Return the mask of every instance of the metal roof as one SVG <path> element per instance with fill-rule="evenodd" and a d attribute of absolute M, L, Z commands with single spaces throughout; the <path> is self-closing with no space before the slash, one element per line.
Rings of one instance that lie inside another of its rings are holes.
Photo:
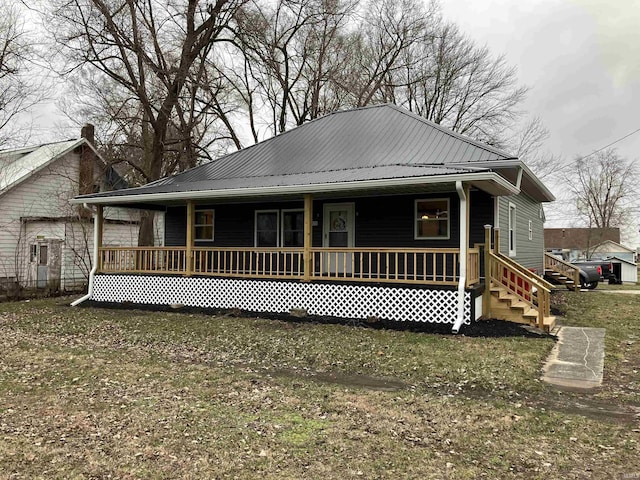
<path fill-rule="evenodd" d="M 2 173 L 0 176 L 0 193 L 12 187 L 30 176 L 61 156 L 82 144 L 86 140 L 82 139 L 78 139 L 18 149 L 0 151 L 0 170 Z"/>
<path fill-rule="evenodd" d="M 133 202 L 136 195 L 159 195 L 182 192 L 222 192 L 226 190 L 245 188 L 251 190 L 310 185 L 350 183 L 479 173 L 492 171 L 490 163 L 514 160 L 513 156 L 454 132 L 392 104 L 384 104 L 351 110 L 335 112 L 264 141 L 185 172 L 136 188 L 77 197 L 76 202 L 109 198 L 119 196 L 131 196 Z"/>

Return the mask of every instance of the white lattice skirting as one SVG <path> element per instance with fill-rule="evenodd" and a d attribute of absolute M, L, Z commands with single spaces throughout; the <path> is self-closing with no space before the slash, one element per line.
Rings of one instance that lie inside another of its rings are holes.
<path fill-rule="evenodd" d="M 457 291 L 450 290 L 384 287 L 325 283 L 310 283 L 232 279 L 156 276 L 112 275 L 96 275 L 92 300 L 100 302 L 128 302 L 157 305 L 180 304 L 194 307 L 230 309 L 234 308 L 255 312 L 288 313 L 293 309 L 305 309 L 309 315 L 329 316 L 343 318 L 359 318 L 376 317 L 389 320 L 417 322 L 454 323 L 457 315 Z M 465 323 L 469 325 L 471 317 L 471 294 L 465 292 Z"/>

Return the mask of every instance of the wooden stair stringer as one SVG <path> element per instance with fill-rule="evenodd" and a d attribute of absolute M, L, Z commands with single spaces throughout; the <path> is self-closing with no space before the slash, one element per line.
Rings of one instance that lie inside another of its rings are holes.
<path fill-rule="evenodd" d="M 537 309 L 522 301 L 517 296 L 510 293 L 504 288 L 496 285 L 491 285 L 490 290 L 491 293 L 490 298 L 491 303 L 490 307 L 491 313 L 491 317 L 496 319 L 534 326 L 538 328 L 538 313 Z M 548 316 L 543 319 L 544 325 L 544 330 L 548 332 L 554 328 L 556 320 L 554 316 Z"/>

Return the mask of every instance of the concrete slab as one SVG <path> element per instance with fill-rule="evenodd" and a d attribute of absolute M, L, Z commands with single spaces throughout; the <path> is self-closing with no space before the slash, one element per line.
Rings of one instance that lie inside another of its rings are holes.
<path fill-rule="evenodd" d="M 604 362 L 604 347 L 605 329 L 580 327 L 561 327 L 558 331 L 557 336 L 558 340 L 551 353 L 544 368 L 543 380 L 555 385 L 580 389 L 590 389 L 600 386 L 602 381 Z"/>
<path fill-rule="evenodd" d="M 597 293 L 606 293 L 619 294 L 640 295 L 640 290 L 598 290 Z M 596 290 L 591 290 L 594 291 Z"/>

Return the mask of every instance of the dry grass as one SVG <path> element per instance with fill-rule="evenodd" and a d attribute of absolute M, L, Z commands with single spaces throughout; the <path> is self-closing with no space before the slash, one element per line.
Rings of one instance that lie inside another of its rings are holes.
<path fill-rule="evenodd" d="M 69 308 L 61 299 L 0 304 L 0 478 L 420 478 L 617 478 L 640 473 L 638 450 L 639 431 L 631 394 L 606 389 L 588 397 L 552 390 L 538 380 L 542 363 L 554 342 L 547 337 L 478 338 L 224 316 L 116 310 Z M 623 341 L 636 332 L 638 323 L 629 318 L 615 325 L 624 332 L 606 341 L 614 367 L 607 381 L 618 382 L 627 374 Z M 568 294 L 568 323 L 582 310 L 596 307 L 580 303 L 590 295 Z M 594 402 L 606 398 L 609 406 L 578 409 L 575 401 Z M 620 415 L 613 419 L 608 410 L 617 410 Z"/>

